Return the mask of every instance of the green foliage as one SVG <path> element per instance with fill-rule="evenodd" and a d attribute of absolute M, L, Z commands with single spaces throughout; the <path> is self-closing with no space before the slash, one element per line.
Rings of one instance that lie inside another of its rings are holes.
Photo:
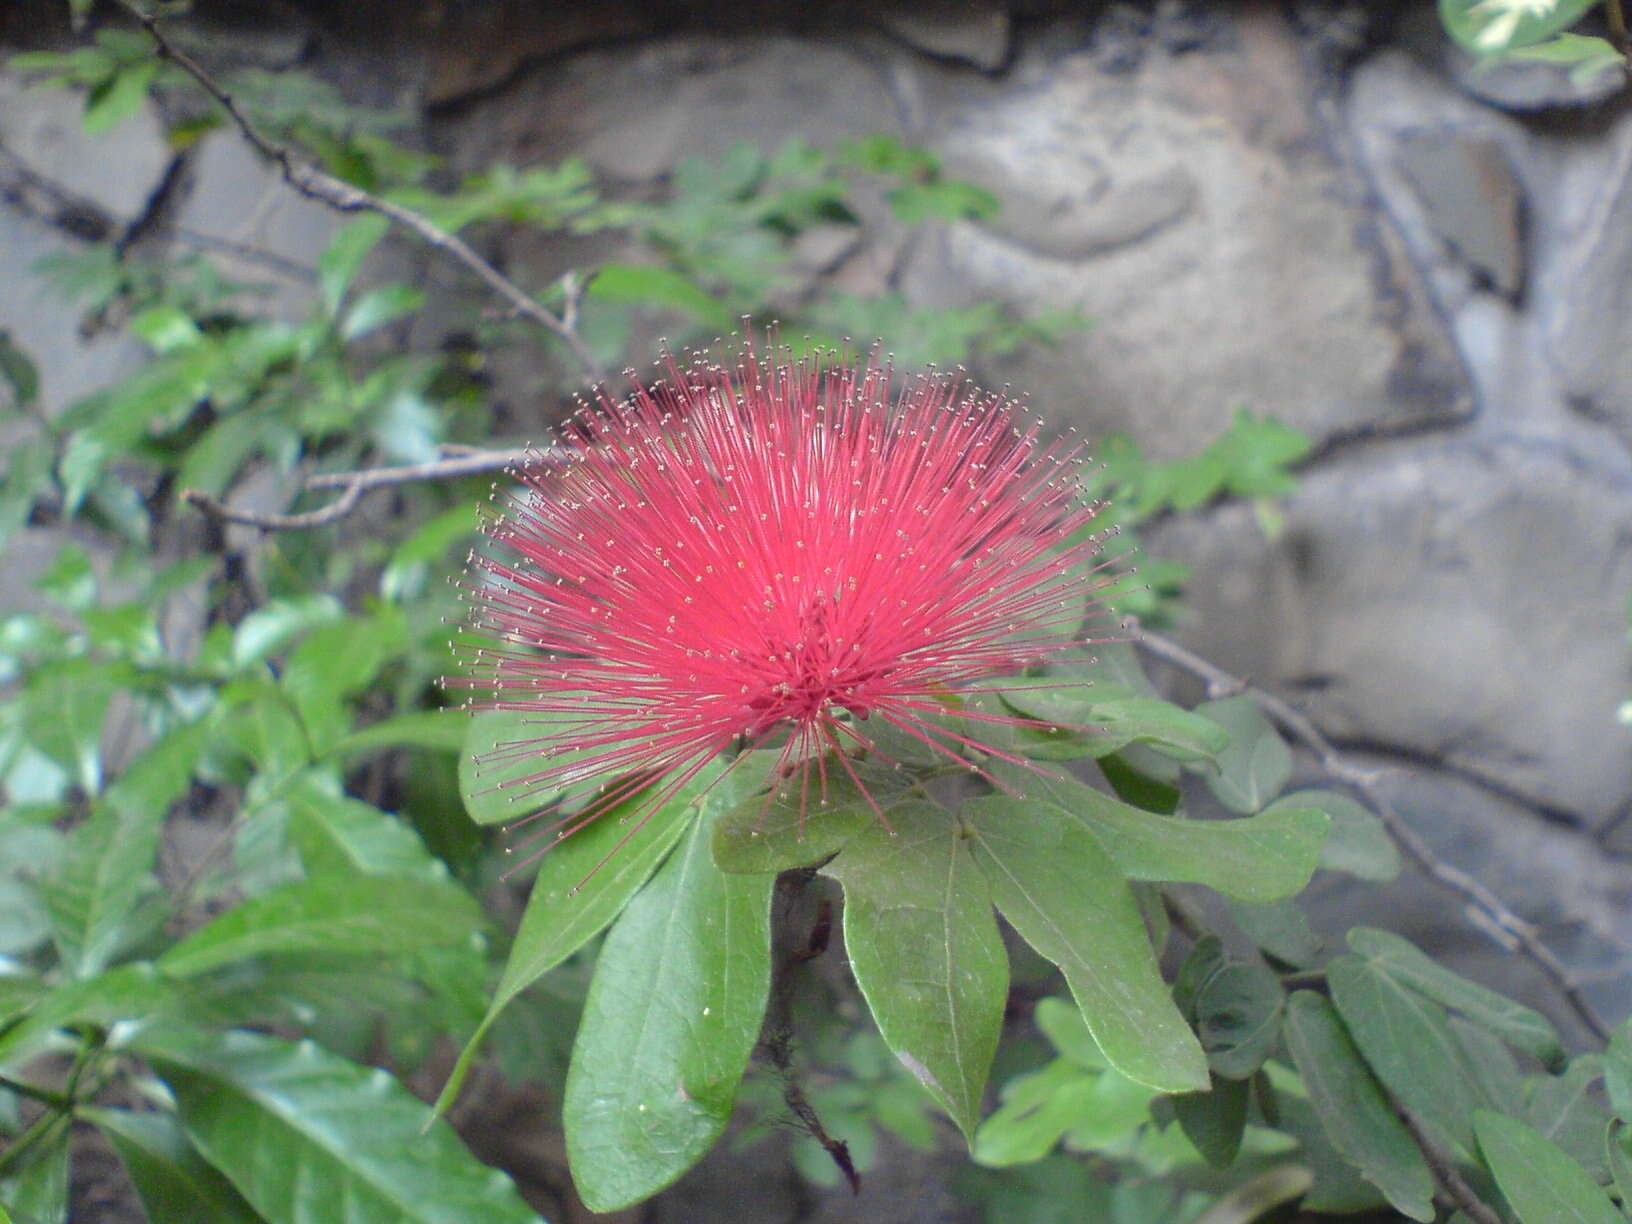
<path fill-rule="evenodd" d="M 737 1088 L 761 1028 L 770 977 L 770 875 L 728 875 L 714 866 L 709 853 L 711 819 L 723 805 L 711 803 L 648 886 L 625 907 L 604 942 L 579 1029 L 563 1105 L 571 1160 L 579 1193 L 593 1210 L 615 1210 L 646 1199 L 691 1167 L 717 1140 L 733 1113 Z"/>
<path fill-rule="evenodd" d="M 1439 17 L 1448 33 L 1466 51 L 1487 63 L 1509 60 L 1544 62 L 1570 68 L 1573 81 L 1585 85 L 1610 69 L 1626 71 L 1626 58 L 1606 39 L 1568 30 L 1599 4 L 1597 0 L 1438 0 Z"/>
<path fill-rule="evenodd" d="M 389 523 L 317 529 L 180 555 L 181 491 L 228 498 L 252 476 L 285 481 L 287 509 L 312 508 L 304 476 L 438 458 L 448 446 L 497 444 L 480 368 L 489 351 L 537 339 L 513 321 L 471 318 L 462 343 L 413 349 L 424 293 L 374 274 L 388 223 L 369 213 L 336 225 L 306 307 L 273 319 L 257 286 L 228 282 L 205 257 L 146 264 L 105 242 L 40 269 L 99 329 L 120 328 L 148 354 L 138 371 L 47 419 L 35 359 L 0 333 L 0 402 L 24 429 L 0 484 L 0 539 L 31 524 L 63 524 L 96 547 L 67 546 L 36 585 L 44 608 L 0 620 L 0 931 L 0 1222 L 66 1219 L 71 1126 L 89 1122 L 110 1141 L 155 1221 L 505 1221 L 537 1218 L 438 1121 L 488 1042 L 506 1073 L 555 1083 L 578 1191 L 597 1210 L 639 1203 L 684 1173 L 720 1138 L 743 1095 L 763 1125 L 785 1116 L 786 1076 L 864 1171 L 883 1131 L 922 1149 L 961 1132 L 980 1168 L 964 1185 L 993 1221 L 1249 1219 L 1247 1204 L 1430 1215 L 1428 1168 L 1397 1110 L 1406 1108 L 1469 1180 L 1525 1224 L 1566 1201 L 1583 1220 L 1618 1218 L 1632 1186 L 1632 1036 L 1572 1059 L 1542 1015 L 1451 973 L 1396 935 L 1362 928 L 1331 958 L 1294 900 L 1319 869 L 1390 880 L 1400 859 L 1379 820 L 1345 793 L 1291 784 L 1290 748 L 1248 697 L 1177 706 L 1155 690 L 1130 647 L 1112 643 L 991 690 L 946 695 L 943 718 L 956 759 L 883 728 L 876 757 L 824 761 L 815 790 L 774 779 L 772 751 L 707 761 L 671 795 L 526 792 L 538 755 L 571 751 L 571 718 L 443 711 L 436 683 L 455 663 L 443 623 L 460 615 L 445 580 L 470 536 L 483 479 L 402 487 Z M 585 341 L 613 366 L 636 322 L 669 324 L 677 343 L 773 317 L 808 344 L 884 341 L 901 365 L 956 364 L 1057 341 L 1085 319 L 831 293 L 808 269 L 809 250 L 843 251 L 863 236 L 864 199 L 885 201 L 894 227 L 989 219 L 998 201 L 891 136 L 684 161 L 653 199 L 613 199 L 584 162 L 486 168 L 446 192 L 427 186 L 434 161 L 397 142 L 408 127 L 298 73 L 233 72 L 225 82 L 256 125 L 337 175 L 468 237 L 496 227 L 620 239 L 620 261 L 575 271 Z M 1153 463 L 1128 439 L 1107 439 L 1095 481 L 1135 558 L 1139 525 L 1224 498 L 1250 499 L 1271 534 L 1309 440 L 1272 418 L 1245 412 L 1200 456 Z M 173 145 L 231 133 L 144 36 L 104 28 L 89 45 L 12 61 L 47 84 L 82 91 L 88 131 L 124 123 L 160 90 Z M 771 946 L 778 873 L 790 887 L 841 893 L 849 979 L 818 1005 L 799 995 Z M 1445 2 L 1451 33 L 1480 51 L 1594 67 L 1604 49 L 1566 29 L 1588 5 L 1531 13 Z M 1112 606 L 1157 621 L 1172 614 L 1184 567 L 1146 561 Z M 463 1051 L 433 1111 L 400 1081 L 449 1040 Z M 485 916 L 500 876 L 535 872 L 514 934 Z M 839 1170 L 813 1134 L 800 1134 L 792 1159 L 810 1180 L 832 1185 Z M 1041 994 L 1034 1020 L 1055 1051 L 1027 1064 L 1012 1016 Z M 1234 928 L 1228 954 L 1189 904 L 1204 888 Z M 773 1073 L 743 1077 L 763 1036 Z M 557 307 L 571 288 L 560 281 L 537 295 Z"/>

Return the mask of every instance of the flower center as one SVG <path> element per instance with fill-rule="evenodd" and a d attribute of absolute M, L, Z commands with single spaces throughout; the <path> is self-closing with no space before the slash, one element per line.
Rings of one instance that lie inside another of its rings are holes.
<path fill-rule="evenodd" d="M 865 690 L 885 672 L 876 660 L 861 661 L 865 654 L 858 639 L 867 633 L 865 622 L 845 636 L 836 602 L 818 593 L 802 613 L 799 632 L 789 645 L 767 651 L 760 672 L 765 678 L 761 688 L 744 702 L 745 733 L 752 737 L 765 735 L 784 722 L 813 723 L 831 706 L 843 707 L 862 720 L 868 718 L 876 702 Z"/>

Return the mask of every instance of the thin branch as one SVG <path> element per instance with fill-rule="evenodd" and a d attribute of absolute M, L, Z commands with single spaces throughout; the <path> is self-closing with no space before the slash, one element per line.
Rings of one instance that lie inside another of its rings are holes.
<path fill-rule="evenodd" d="M 1621 0 L 1605 0 L 1606 16 L 1612 43 L 1627 62 L 1625 66 L 1628 72 L 1632 72 L 1632 39 L 1629 35 L 1627 23 Z"/>
<path fill-rule="evenodd" d="M 119 0 L 120 5 L 136 19 L 153 39 L 159 56 L 172 62 L 194 79 L 221 107 L 247 142 L 266 160 L 275 165 L 284 181 L 299 194 L 341 212 L 373 212 L 412 232 L 431 247 L 446 252 L 510 305 L 512 313 L 537 323 L 559 337 L 592 382 L 604 381 L 605 373 L 574 325 L 583 282 L 571 273 L 561 279 L 566 301 L 559 317 L 514 283 L 459 237 L 443 229 L 422 214 L 357 187 L 300 159 L 262 134 L 246 116 L 234 98 L 195 59 L 175 45 L 163 32 L 157 19 L 130 0 Z"/>
<path fill-rule="evenodd" d="M 568 452 L 563 448 L 553 447 L 495 450 L 448 446 L 448 457 L 422 464 L 317 474 L 307 478 L 304 487 L 309 490 L 340 489 L 339 496 L 331 503 L 312 511 L 294 514 L 274 514 L 238 509 L 198 490 L 184 490 L 183 499 L 212 518 L 271 531 L 307 530 L 332 524 L 352 514 L 365 493 L 388 487 L 461 478 L 466 476 L 562 463 Z"/>
<path fill-rule="evenodd" d="M 1601 1042 L 1607 1043 L 1611 1031 L 1586 1000 L 1574 975 L 1539 937 L 1534 926 L 1515 913 L 1492 890 L 1467 873 L 1438 859 L 1423 839 L 1413 830 L 1377 783 L 1377 773 L 1348 759 L 1307 716 L 1279 697 L 1228 672 L 1161 634 L 1140 628 L 1135 637 L 1136 643 L 1151 655 L 1205 682 L 1211 695 L 1249 693 L 1271 717 L 1312 752 L 1329 775 L 1347 784 L 1372 807 L 1399 848 L 1425 875 L 1466 902 L 1470 918 L 1507 947 L 1524 955 L 1560 992 L 1580 1021 Z"/>
<path fill-rule="evenodd" d="M 773 978 L 758 1048 L 782 1082 L 784 1104 L 803 1130 L 822 1146 L 856 1195 L 860 1193 L 862 1183 L 846 1142 L 830 1135 L 805 1093 L 793 1063 L 792 995 L 796 980 L 796 971 L 825 952 L 832 934 L 832 908 L 825 900 L 819 904 L 815 922 L 803 943 L 789 950 Z M 815 874 L 813 869 L 783 872 L 776 883 L 780 899 L 778 923 L 785 923 L 791 915 L 793 905 Z"/>
<path fill-rule="evenodd" d="M 1408 1110 L 1401 1108 L 1398 1112 L 1412 1139 L 1423 1155 L 1435 1181 L 1441 1188 L 1446 1198 L 1463 1212 L 1473 1224 L 1504 1224 L 1498 1213 L 1480 1198 L 1462 1177 L 1452 1161 L 1442 1152 L 1425 1131 L 1416 1117 Z"/>
<path fill-rule="evenodd" d="M 220 520 L 259 528 L 265 531 L 305 530 L 332 524 L 349 515 L 356 507 L 363 495 L 360 487 L 348 487 L 328 506 L 313 511 L 296 514 L 278 514 L 236 509 L 199 490 L 191 489 L 183 491 L 182 498 L 203 513 Z"/>

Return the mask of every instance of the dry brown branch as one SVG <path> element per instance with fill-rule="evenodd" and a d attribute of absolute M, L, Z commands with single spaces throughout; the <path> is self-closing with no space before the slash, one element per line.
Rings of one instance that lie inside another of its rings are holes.
<path fill-rule="evenodd" d="M 1154 657 L 1202 681 L 1212 695 L 1245 693 L 1252 696 L 1270 717 L 1313 753 L 1327 774 L 1351 787 L 1378 816 L 1399 848 L 1423 874 L 1465 902 L 1470 919 L 1509 948 L 1524 956 L 1557 988 L 1581 1022 L 1601 1042 L 1607 1043 L 1611 1032 L 1584 997 L 1573 974 L 1539 937 L 1534 927 L 1514 912 L 1489 888 L 1465 872 L 1438 859 L 1426 843 L 1409 825 L 1379 785 L 1377 773 L 1347 758 L 1309 718 L 1283 699 L 1230 673 L 1161 634 L 1139 628 L 1134 641 Z"/>

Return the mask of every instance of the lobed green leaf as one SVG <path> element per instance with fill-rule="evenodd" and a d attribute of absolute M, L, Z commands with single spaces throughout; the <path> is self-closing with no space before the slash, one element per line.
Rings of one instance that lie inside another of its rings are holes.
<path fill-rule="evenodd" d="M 1136 901 L 1117 867 L 1085 826 L 1043 805 L 1007 809 L 998 814 L 972 803 L 964 808 L 973 847 L 999 909 L 1034 950 L 1061 967 L 1091 1033 L 1111 1065 L 1132 1080 L 1165 1091 L 1197 1091 L 1208 1084 L 1205 1054 L 1178 1012 L 1161 977 Z"/>
<path fill-rule="evenodd" d="M 1457 1012 L 1550 1067 L 1562 1066 L 1564 1051 L 1556 1030 L 1540 1013 L 1445 969 L 1403 938 L 1385 930 L 1361 927 L 1352 929 L 1347 936 L 1351 949 L 1409 987 Z"/>

